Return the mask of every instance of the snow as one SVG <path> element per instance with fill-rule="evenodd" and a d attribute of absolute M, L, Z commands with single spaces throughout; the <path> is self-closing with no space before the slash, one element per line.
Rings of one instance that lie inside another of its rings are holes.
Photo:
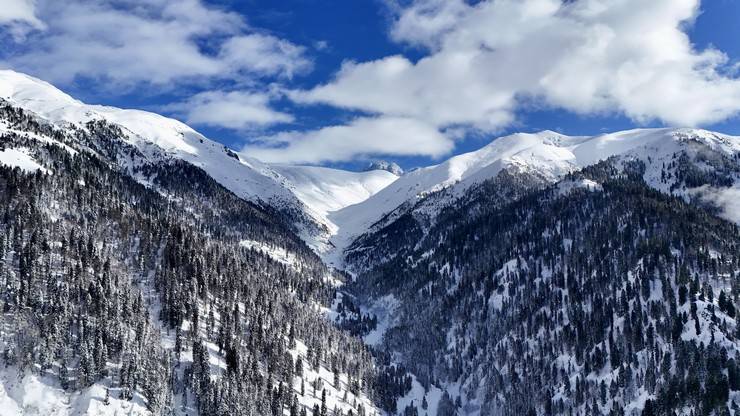
<path fill-rule="evenodd" d="M 439 402 L 442 397 L 443 393 L 441 389 L 433 385 L 430 387 L 429 391 L 425 391 L 424 387 L 417 381 L 416 377 L 412 375 L 412 388 L 406 395 L 398 399 L 397 404 L 397 412 L 401 412 L 409 405 L 413 403 L 418 409 L 420 416 L 424 416 L 425 414 L 432 416 L 437 415 Z M 422 409 L 423 397 L 426 397 L 427 405 L 427 410 Z"/>
<path fill-rule="evenodd" d="M 19 374 L 15 367 L 8 367 L 0 371 L 0 416 L 44 416 L 48 415 L 63 416 L 93 415 L 106 416 L 126 415 L 137 416 L 152 415 L 145 406 L 140 396 L 136 395 L 131 401 L 118 399 L 119 393 L 117 388 L 110 389 L 109 405 L 104 403 L 105 393 L 105 385 L 97 384 L 78 392 L 67 392 L 62 389 L 54 377 L 37 375 L 29 373 Z"/>
<path fill-rule="evenodd" d="M 588 179 L 581 179 L 577 180 L 567 181 L 562 181 L 558 183 L 557 187 L 559 195 L 564 195 L 568 194 L 577 189 L 584 189 L 591 192 L 597 192 L 603 190 L 603 187 L 598 183 Z"/>
<path fill-rule="evenodd" d="M 366 308 L 362 307 L 362 312 L 371 315 L 377 316 L 377 324 L 375 329 L 364 336 L 363 340 L 367 345 L 376 346 L 381 343 L 386 332 L 394 324 L 394 319 L 397 315 L 395 311 L 397 310 L 400 304 L 398 300 L 392 295 L 386 295 L 374 301 L 373 304 Z"/>
<path fill-rule="evenodd" d="M 26 172 L 30 173 L 39 170 L 46 172 L 47 170 L 31 157 L 26 149 L 18 149 L 11 148 L 0 151 L 0 164 L 12 167 L 17 167 Z"/>
<path fill-rule="evenodd" d="M 271 245 L 261 242 L 253 240 L 242 240 L 239 244 L 244 247 L 261 252 L 274 260 L 280 263 L 287 265 L 296 269 L 300 269 L 297 258 L 294 253 L 289 252 L 284 248 Z"/>
<path fill-rule="evenodd" d="M 295 361 L 299 356 L 303 358 L 303 374 L 305 394 L 301 395 L 301 383 L 297 377 L 292 387 L 298 398 L 299 404 L 305 407 L 310 415 L 313 405 L 321 405 L 321 390 L 325 388 L 327 393 L 326 400 L 327 409 L 331 412 L 336 408 L 340 408 L 345 415 L 351 409 L 355 415 L 359 406 L 364 406 L 367 416 L 378 416 L 382 413 L 373 405 L 371 400 L 363 394 L 356 396 L 349 391 L 346 374 L 340 374 L 338 381 L 339 386 L 334 386 L 334 377 L 332 372 L 323 365 L 319 366 L 318 371 L 314 370 L 305 359 L 307 355 L 307 346 L 298 339 L 295 348 L 289 351 Z M 321 387 L 317 389 L 314 395 L 312 384 L 317 381 Z M 345 401 L 345 391 L 348 396 Z M 357 406 L 353 406 L 356 402 Z"/>
<path fill-rule="evenodd" d="M 382 170 L 374 170 L 362 172 L 353 172 L 322 167 L 306 166 L 272 165 L 272 168 L 286 179 L 286 185 L 298 198 L 318 215 L 320 219 L 330 227 L 334 225 L 327 218 L 329 213 L 342 209 L 348 206 L 360 203 L 389 185 L 398 179 L 398 175 Z"/>
<path fill-rule="evenodd" d="M 8 125 L 7 121 L 4 120 L 0 120 L 0 133 L 12 133 L 17 135 L 23 137 L 36 140 L 41 142 L 45 144 L 51 144 L 60 147 L 66 151 L 71 155 L 75 155 L 77 151 L 68 145 L 51 137 L 20 129 L 14 128 Z"/>
<path fill-rule="evenodd" d="M 740 353 L 740 347 L 734 342 L 727 337 L 713 320 L 709 306 L 711 303 L 697 299 L 697 317 L 699 317 L 700 334 L 696 332 L 696 323 L 694 319 L 690 318 L 684 325 L 683 331 L 680 338 L 685 341 L 691 341 L 697 344 L 702 344 L 706 346 L 713 342 L 717 345 L 726 349 L 729 354 Z M 736 324 L 735 319 L 729 317 L 724 313 L 720 311 L 716 303 L 713 306 L 714 314 L 717 318 L 719 323 L 723 321 L 729 324 Z M 680 311 L 685 313 L 690 316 L 690 301 L 678 308 Z M 734 328 L 734 325 L 729 326 Z"/>

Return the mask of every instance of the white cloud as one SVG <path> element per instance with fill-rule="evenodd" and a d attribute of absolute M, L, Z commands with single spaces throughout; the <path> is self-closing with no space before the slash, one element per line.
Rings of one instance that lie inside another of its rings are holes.
<path fill-rule="evenodd" d="M 284 163 L 318 163 L 350 160 L 360 157 L 387 155 L 422 155 L 437 157 L 450 152 L 454 146 L 453 142 L 433 127 L 413 119 L 392 117 L 381 117 L 377 118 L 359 118 L 346 125 L 327 127 L 307 132 L 285 132 L 269 137 L 262 138 L 260 144 L 250 144 L 241 149 L 244 154 L 267 162 Z"/>
<path fill-rule="evenodd" d="M 217 126 L 238 130 L 245 130 L 257 127 L 262 127 L 278 123 L 284 123 L 293 121 L 293 116 L 273 110 L 269 107 L 270 95 L 262 93 L 252 93 L 244 91 L 233 91 L 229 92 L 217 91 L 207 91 L 196 95 L 185 101 L 177 104 L 166 106 L 165 110 L 171 111 L 183 117 L 190 124 Z"/>
<path fill-rule="evenodd" d="M 272 36 L 258 34 L 233 37 L 224 43 L 219 56 L 227 63 L 238 70 L 242 68 L 256 72 L 268 74 L 280 74 L 291 78 L 296 73 L 305 71 L 311 68 L 311 62 L 304 57 L 305 48 Z"/>
<path fill-rule="evenodd" d="M 720 216 L 730 221 L 740 224 L 740 187 L 737 186 L 729 188 L 718 188 L 706 186 L 702 186 L 695 191 L 696 195 L 702 199 L 718 207 L 721 211 Z"/>
<path fill-rule="evenodd" d="M 510 124 L 515 118 L 517 109 L 530 100 L 582 114 L 620 112 L 639 122 L 657 120 L 670 125 L 700 125 L 720 121 L 737 114 L 740 109 L 740 79 L 726 75 L 727 57 L 715 49 L 695 50 L 685 31 L 699 13 L 699 0 L 578 0 L 566 2 L 559 0 L 489 0 L 471 4 L 463 0 L 418 0 L 400 10 L 391 31 L 392 39 L 425 48 L 429 53 L 415 63 L 402 56 L 392 56 L 368 62 L 347 62 L 331 82 L 306 91 L 293 92 L 290 97 L 302 103 L 321 103 L 383 115 L 413 118 L 438 127 L 461 126 L 491 131 Z"/>
<path fill-rule="evenodd" d="M 474 125 L 482 129 L 491 130 L 510 123 L 512 119 L 514 92 L 494 79 L 491 74 L 481 69 L 477 57 L 463 51 L 459 52 L 442 52 L 414 64 L 402 56 L 393 56 L 366 63 L 345 63 L 333 82 L 309 91 L 294 92 L 289 95 L 298 102 L 321 102 L 341 107 L 400 117 L 412 117 L 437 126 L 447 126 L 464 123 Z"/>
<path fill-rule="evenodd" d="M 93 1 L 71 0 L 39 0 L 36 5 L 36 17 L 46 26 L 32 33 L 23 41 L 19 42 L 23 52 L 5 58 L 4 64 L 19 70 L 29 72 L 53 82 L 68 83 L 80 76 L 102 80 L 119 87 L 146 83 L 166 88 L 179 83 L 194 83 L 207 84 L 217 79 L 245 83 L 253 82 L 253 78 L 264 76 L 287 77 L 310 68 L 312 62 L 303 55 L 304 48 L 270 35 L 257 33 L 248 26 L 240 15 L 204 5 L 200 0 L 99 0 Z"/>
<path fill-rule="evenodd" d="M 3 26 L 10 30 L 15 37 L 19 37 L 32 28 L 40 29 L 44 27 L 43 23 L 36 17 L 35 10 L 35 2 L 32 0 L 4 0 L 0 12 L 0 26 Z"/>
<path fill-rule="evenodd" d="M 468 9 L 465 1 L 451 0 L 431 0 L 413 3 L 406 9 L 394 7 L 399 14 L 398 18 L 391 30 L 391 37 L 395 40 L 432 48 L 438 48 L 437 41 L 440 34 L 449 32 L 457 26 L 460 19 L 463 18 Z"/>

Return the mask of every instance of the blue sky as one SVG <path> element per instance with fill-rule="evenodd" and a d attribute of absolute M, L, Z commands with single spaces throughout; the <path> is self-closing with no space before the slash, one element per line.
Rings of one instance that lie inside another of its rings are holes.
<path fill-rule="evenodd" d="M 452 155 L 479 148 L 497 136 L 518 131 L 556 130 L 568 134 L 593 134 L 636 127 L 671 126 L 697 126 L 740 135 L 740 82 L 737 78 L 740 55 L 740 2 L 729 0 L 655 0 L 649 8 L 640 0 L 576 0 L 564 5 L 555 0 L 488 0 L 472 3 L 461 0 L 285 0 L 278 2 L 266 0 L 74 0 L 62 3 L 51 0 L 9 0 L 7 9 L 0 12 L 0 64 L 47 80 L 85 102 L 156 111 L 181 119 L 210 137 L 248 154 L 276 162 L 319 164 L 356 169 L 377 158 L 397 161 L 405 168 L 435 163 Z"/>

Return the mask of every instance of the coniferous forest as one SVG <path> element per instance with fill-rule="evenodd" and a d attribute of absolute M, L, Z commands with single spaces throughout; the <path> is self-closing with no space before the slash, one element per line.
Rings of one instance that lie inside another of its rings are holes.
<path fill-rule="evenodd" d="M 41 145 L 26 135 L 3 134 L 0 147 L 29 147 L 46 168 L 30 173 L 0 165 L 0 267 L 4 365 L 57 379 L 62 389 L 75 392 L 102 381 L 106 387 L 106 397 L 141 401 L 153 414 L 245 415 L 289 413 L 293 415 L 368 414 L 370 405 L 383 390 L 377 386 L 380 373 L 362 342 L 333 326 L 319 311 L 335 297 L 330 272 L 290 229 L 277 220 L 282 215 L 235 197 L 196 167 L 182 162 L 135 166 L 127 173 L 113 168 L 112 159 L 136 156 L 136 149 L 120 143 L 117 128 L 100 123 L 64 134 L 7 105 L 0 109 L 2 119 L 17 129 L 54 138 L 65 147 L 54 144 Z M 260 241 L 261 245 L 287 247 L 299 259 L 291 266 L 276 261 L 262 251 L 239 245 L 245 239 Z M 340 407 L 327 409 L 326 390 L 335 395 Z M 136 175 L 150 177 L 153 184 L 147 188 L 132 178 Z M 333 377 L 316 376 L 328 370 Z"/>

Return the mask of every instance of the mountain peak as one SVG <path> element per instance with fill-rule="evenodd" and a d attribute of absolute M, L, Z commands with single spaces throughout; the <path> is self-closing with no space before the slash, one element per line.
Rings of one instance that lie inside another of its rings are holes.
<path fill-rule="evenodd" d="M 383 160 L 377 160 L 369 163 L 367 167 L 363 171 L 381 170 L 389 172 L 397 176 L 401 176 L 404 172 L 402 168 L 396 163 Z"/>

